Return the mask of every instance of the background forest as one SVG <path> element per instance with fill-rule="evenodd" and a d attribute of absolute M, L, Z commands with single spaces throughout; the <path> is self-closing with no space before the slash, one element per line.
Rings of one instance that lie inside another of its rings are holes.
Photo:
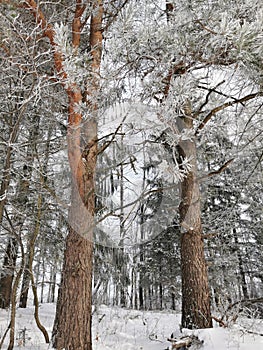
<path fill-rule="evenodd" d="M 223 325 L 243 311 L 250 317 L 262 317 L 263 258 L 262 199 L 263 120 L 262 115 L 263 51 L 263 13 L 261 0 L 220 0 L 150 1 L 146 0 L 78 1 L 52 1 L 1 1 L 0 28 L 0 93 L 1 103 L 0 126 L 0 240 L 0 308 L 11 310 L 9 350 L 13 349 L 15 332 L 13 321 L 17 307 L 26 308 L 32 295 L 36 311 L 39 303 L 55 303 L 59 298 L 52 340 L 56 349 L 91 349 L 91 344 L 74 343 L 69 328 L 73 328 L 72 314 L 80 310 L 89 315 L 79 328 L 91 329 L 91 300 L 95 308 L 102 304 L 142 310 L 182 310 L 182 325 L 186 328 L 207 328 L 211 326 L 211 312 Z M 79 338 L 88 339 L 90 335 L 80 333 Z M 198 313 L 192 310 L 196 299 Z"/>

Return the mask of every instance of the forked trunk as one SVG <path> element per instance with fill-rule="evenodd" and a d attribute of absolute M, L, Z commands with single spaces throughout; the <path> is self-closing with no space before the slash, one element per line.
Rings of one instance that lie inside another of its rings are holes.
<path fill-rule="evenodd" d="M 70 350 L 92 350 L 91 320 L 92 274 L 92 266 L 94 213 L 95 173 L 97 157 L 97 97 L 99 89 L 99 75 L 102 46 L 102 24 L 103 8 L 101 0 L 94 1 L 92 13 L 90 17 L 90 43 L 92 60 L 91 61 L 92 79 L 88 80 L 85 94 L 76 81 L 71 81 L 68 85 L 68 75 L 64 68 L 64 57 L 56 43 L 52 25 L 48 23 L 43 13 L 35 0 L 27 0 L 28 7 L 43 30 L 43 34 L 48 38 L 54 51 L 54 65 L 68 96 L 68 155 L 71 172 L 71 206 L 69 212 L 69 231 L 66 241 L 62 279 L 57 305 L 56 314 L 52 337 L 54 347 L 59 350 L 65 349 Z M 81 38 L 81 32 L 89 17 L 82 19 L 87 5 L 77 0 L 72 25 L 72 45 L 77 55 Z M 77 106 L 82 103 L 86 103 L 89 115 L 83 115 Z"/>

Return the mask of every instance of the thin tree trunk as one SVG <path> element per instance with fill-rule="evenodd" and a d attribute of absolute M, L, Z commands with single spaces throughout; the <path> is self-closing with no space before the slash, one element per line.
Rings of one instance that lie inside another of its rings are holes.
<path fill-rule="evenodd" d="M 150 283 L 149 282 L 148 288 L 148 292 L 149 304 L 148 309 L 151 310 L 152 310 L 152 292 Z"/>
<path fill-rule="evenodd" d="M 17 242 L 15 238 L 9 238 L 6 250 L 0 278 L 0 307 L 5 309 L 9 307 L 11 299 L 11 295 L 12 287 L 14 276 L 15 269 L 17 256 Z"/>
<path fill-rule="evenodd" d="M 141 310 L 144 309 L 144 295 L 143 297 L 145 287 L 143 284 L 143 272 L 140 270 L 143 268 L 144 260 L 144 253 L 143 244 L 142 244 L 145 239 L 144 225 L 145 221 L 145 207 L 143 203 L 141 203 L 140 212 L 140 237 L 141 243 L 139 246 L 139 260 L 140 264 L 139 275 L 139 307 Z M 144 190 L 145 184 L 146 179 L 145 168 L 143 168 L 143 175 L 142 190 Z"/>
<path fill-rule="evenodd" d="M 49 337 L 47 332 L 45 328 L 41 323 L 39 317 L 39 303 L 37 293 L 37 288 L 35 282 L 33 271 L 33 264 L 35 249 L 35 243 L 38 236 L 40 232 L 41 219 L 42 211 L 42 194 L 40 190 L 38 197 L 37 206 L 37 215 L 36 217 L 34 230 L 31 236 L 29 247 L 29 251 L 27 252 L 28 256 L 28 271 L 32 289 L 34 300 L 34 315 L 37 326 L 41 332 L 42 332 L 45 339 L 46 343 L 49 343 Z"/>
<path fill-rule="evenodd" d="M 172 291 L 171 296 L 172 311 L 173 310 L 175 310 L 176 309 L 175 304 L 175 295 Z"/>
<path fill-rule="evenodd" d="M 131 270 L 131 285 L 130 300 L 129 306 L 132 310 L 134 307 L 134 269 L 132 265 Z"/>
<path fill-rule="evenodd" d="M 137 311 L 138 307 L 138 298 L 137 287 L 138 283 L 137 280 L 138 282 L 138 277 L 136 272 L 135 270 L 134 277 L 134 285 L 135 289 L 134 298 L 134 309 L 136 309 Z"/>
<path fill-rule="evenodd" d="M 15 122 L 10 131 L 9 139 L 7 142 L 6 156 L 2 172 L 3 173 L 2 178 L 0 189 L 0 224 L 2 223 L 4 210 L 6 203 L 7 198 L 7 194 L 9 187 L 11 176 L 11 164 L 12 156 L 14 149 L 14 145 L 17 140 L 20 128 L 20 126 L 25 110 L 26 112 L 27 103 L 25 103 L 23 107 L 15 118 Z M 0 308 L 5 308 L 9 307 L 11 300 L 12 287 L 14 275 L 15 266 L 16 262 L 16 252 L 17 242 L 15 242 L 15 238 L 9 238 L 8 244 L 4 259 L 3 266 L 3 271 L 0 276 Z"/>
<path fill-rule="evenodd" d="M 45 267 L 45 263 L 44 256 L 42 256 L 42 275 L 41 288 L 40 299 L 40 303 L 43 303 L 44 301 L 44 295 L 45 279 L 45 273 L 46 275 Z M 37 287 L 37 282 L 36 285 Z"/>
<path fill-rule="evenodd" d="M 121 162 L 120 167 L 120 176 L 119 174 L 120 180 L 120 206 L 121 210 L 119 219 L 120 221 L 120 237 L 119 258 L 120 282 L 120 306 L 125 308 L 126 304 L 126 291 L 127 287 L 126 278 L 127 270 L 126 261 L 124 261 L 124 241 L 125 237 L 124 218 L 124 212 L 123 208 L 124 204 L 124 172 L 123 165 Z M 121 138 L 121 151 L 123 151 L 123 135 Z"/>
<path fill-rule="evenodd" d="M 162 267 L 160 263 L 159 270 L 159 307 L 161 311 L 163 308 L 163 288 L 161 280 L 162 276 Z"/>
<path fill-rule="evenodd" d="M 24 254 L 22 246 L 22 241 L 20 242 L 21 252 L 22 258 L 20 267 L 14 281 L 14 285 L 12 290 L 11 299 L 11 310 L 10 323 L 9 327 L 10 329 L 10 333 L 9 344 L 7 350 L 13 350 L 15 339 L 15 329 L 16 309 L 16 297 L 19 284 L 23 272 L 24 264 Z"/>
<path fill-rule="evenodd" d="M 8 330 L 10 330 L 10 334 L 8 347 L 7 350 L 12 350 L 14 346 L 15 338 L 15 330 L 16 308 L 16 301 L 18 287 L 20 282 L 24 267 L 25 263 L 25 258 L 24 249 L 22 241 L 20 234 L 21 230 L 21 225 L 19 235 L 17 232 L 14 227 L 13 228 L 12 222 L 7 213 L 6 212 L 6 217 L 12 231 L 14 238 L 18 244 L 20 248 L 21 257 L 20 262 L 20 266 L 16 275 L 14 279 L 13 287 L 11 293 L 11 298 L 10 302 L 11 306 L 10 311 L 10 322 L 6 331 L 4 334 L 2 339 L 0 343 L 0 349 L 1 349 L 5 338 L 8 332 Z"/>
<path fill-rule="evenodd" d="M 51 267 L 50 276 L 50 280 L 48 294 L 47 302 L 50 303 L 54 303 L 55 299 L 56 281 L 57 269 L 56 265 L 52 265 Z"/>
<path fill-rule="evenodd" d="M 26 205 L 28 201 L 29 187 L 30 182 L 31 178 L 34 161 L 38 153 L 37 148 L 37 140 L 39 132 L 40 115 L 32 118 L 30 122 L 30 128 L 28 132 L 28 141 L 29 145 L 27 149 L 27 159 L 29 159 L 29 162 L 25 163 L 23 169 L 23 179 L 20 183 L 19 190 L 20 195 L 19 200 L 21 201 L 21 205 Z M 32 236 L 34 232 L 28 234 L 27 243 L 25 261 L 25 268 L 23 272 L 22 284 L 21 289 L 19 303 L 19 308 L 26 308 L 27 306 L 29 287 L 30 289 L 30 275 L 29 264 L 30 256 L 29 258 L 30 247 L 32 243 Z"/>
<path fill-rule="evenodd" d="M 237 252 L 238 264 L 240 273 L 241 281 L 241 286 L 244 298 L 247 299 L 249 299 L 249 294 L 246 279 L 245 271 L 244 271 L 242 255 L 241 254 L 238 245 L 238 240 L 236 228 L 234 228 L 233 231 L 234 241 L 236 246 Z"/>
<path fill-rule="evenodd" d="M 27 257 L 26 260 L 26 264 L 23 275 L 21 290 L 19 303 L 19 307 L 22 308 L 26 308 L 27 306 L 28 294 L 30 285 L 30 281 L 29 264 L 29 257 Z M 29 241 L 28 243 L 27 252 L 29 251 Z"/>

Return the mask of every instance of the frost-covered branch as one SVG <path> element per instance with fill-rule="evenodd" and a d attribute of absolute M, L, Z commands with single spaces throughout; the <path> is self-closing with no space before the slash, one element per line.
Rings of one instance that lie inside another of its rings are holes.
<path fill-rule="evenodd" d="M 213 176 L 218 175 L 221 173 L 233 162 L 234 158 L 233 158 L 229 160 L 224 164 L 217 170 L 211 172 L 206 175 L 203 176 L 197 179 L 200 181 L 201 179 L 201 181 L 205 179 Z"/>
<path fill-rule="evenodd" d="M 199 125 L 196 130 L 195 134 L 198 135 L 198 134 L 205 126 L 211 119 L 216 113 L 234 105 L 240 103 L 240 104 L 246 102 L 255 98 L 259 96 L 262 96 L 263 94 L 262 92 L 258 92 L 256 93 L 250 94 L 239 99 L 232 101 L 227 102 L 211 110 L 208 114 Z"/>

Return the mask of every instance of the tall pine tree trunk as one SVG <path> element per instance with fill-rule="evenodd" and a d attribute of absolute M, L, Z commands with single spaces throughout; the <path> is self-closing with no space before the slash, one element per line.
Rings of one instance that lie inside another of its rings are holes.
<path fill-rule="evenodd" d="M 209 290 L 207 269 L 204 252 L 204 246 L 202 234 L 200 196 L 199 184 L 197 178 L 197 159 L 196 146 L 194 141 L 189 140 L 180 142 L 178 147 L 179 159 L 182 167 L 182 161 L 187 158 L 191 165 L 191 169 L 186 175 L 181 184 L 181 200 L 179 208 L 181 230 L 181 265 L 182 287 L 182 327 L 191 329 L 200 328 L 208 328 L 212 327 L 212 321 L 210 307 L 210 297 Z M 191 117 L 186 117 L 182 127 L 189 129 L 193 128 L 193 121 Z"/>
<path fill-rule="evenodd" d="M 93 159 L 89 159 L 89 168 L 82 174 L 86 177 L 84 190 L 86 202 L 84 205 L 79 186 L 77 182 L 82 180 L 78 178 L 73 179 L 70 215 L 70 226 L 69 233 L 66 240 L 62 278 L 54 328 L 53 333 L 55 348 L 60 350 L 64 348 L 71 350 L 92 350 L 91 333 L 91 308 L 92 286 L 92 262 L 93 244 L 92 239 L 94 211 L 94 181 L 96 161 L 96 152 L 93 148 Z"/>
<path fill-rule="evenodd" d="M 178 164 L 183 172 L 183 162 L 187 159 L 191 165 L 191 171 L 185 171 L 185 176 L 181 184 L 181 200 L 179 208 L 179 212 L 181 229 L 181 268 L 182 290 L 182 327 L 187 328 L 208 328 L 212 327 L 212 322 L 207 268 L 204 253 L 204 245 L 202 235 L 200 196 L 199 184 L 197 177 L 197 153 L 195 141 L 190 140 L 180 141 L 177 147 L 179 155 Z M 185 129 L 194 130 L 193 121 L 193 116 L 190 104 L 186 99 L 184 109 L 184 116 L 178 116 L 175 123 L 169 121 L 170 127 L 173 132 L 178 135 Z M 165 85 L 163 91 L 165 97 L 168 97 L 170 88 L 171 81 L 180 75 L 185 74 L 187 70 L 183 63 L 172 65 L 165 80 Z M 168 23 L 173 20 L 173 12 L 176 8 L 172 1 L 166 1 L 166 14 Z"/>

